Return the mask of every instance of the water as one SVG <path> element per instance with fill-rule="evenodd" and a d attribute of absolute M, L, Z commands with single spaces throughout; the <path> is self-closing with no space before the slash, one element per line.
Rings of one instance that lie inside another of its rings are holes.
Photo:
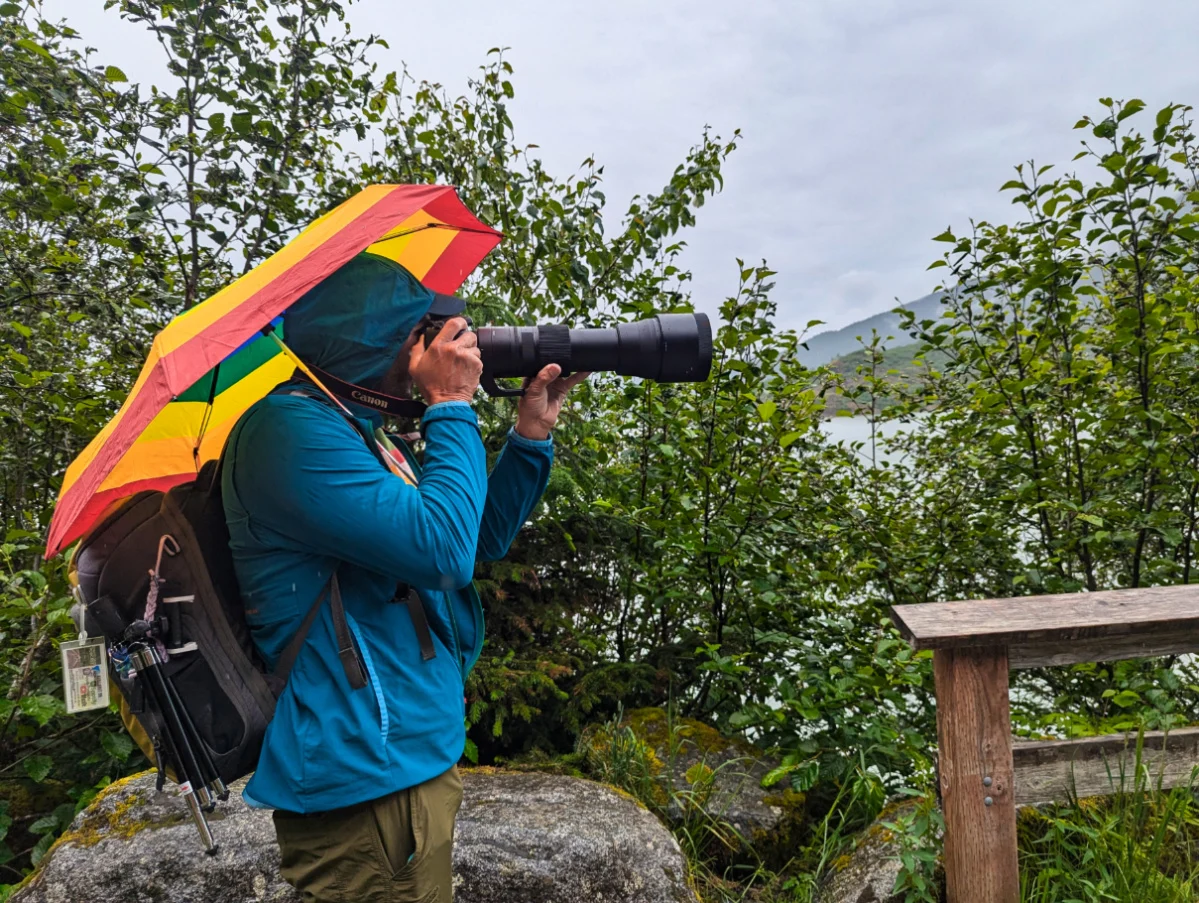
<path fill-rule="evenodd" d="M 871 446 L 872 426 L 869 417 L 860 416 L 838 416 L 821 422 L 820 429 L 833 441 L 848 444 L 856 442 L 863 443 L 857 454 L 868 460 L 871 456 Z M 875 434 L 880 440 L 884 437 L 894 435 L 905 429 L 910 429 L 912 425 L 893 420 L 874 425 Z M 887 457 L 880 446 L 877 451 L 880 460 Z"/>

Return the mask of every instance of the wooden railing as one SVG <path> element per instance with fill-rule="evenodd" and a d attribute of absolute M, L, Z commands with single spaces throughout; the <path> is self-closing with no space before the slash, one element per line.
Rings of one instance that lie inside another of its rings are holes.
<path fill-rule="evenodd" d="M 1016 807 L 1062 799 L 1070 792 L 1083 796 L 1111 793 L 1123 773 L 1130 776 L 1137 737 L 1125 735 L 1013 745 L 1009 712 L 1009 670 L 1199 652 L 1199 589 L 1198 585 L 1003 599 L 895 606 L 891 617 L 915 650 L 933 650 L 939 752 L 938 769 L 945 826 L 944 855 L 948 903 L 1015 903 L 1020 899 L 1016 841 Z M 1199 728 L 1143 735 L 1142 764 L 1167 787 L 1188 783 L 1199 760 Z"/>

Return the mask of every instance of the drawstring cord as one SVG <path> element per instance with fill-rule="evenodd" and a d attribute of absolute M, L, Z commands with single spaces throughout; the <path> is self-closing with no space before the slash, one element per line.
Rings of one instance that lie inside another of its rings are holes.
<path fill-rule="evenodd" d="M 150 580 L 143 617 L 146 622 L 152 623 L 155 617 L 159 598 L 160 587 L 166 582 L 161 576 L 161 568 L 164 551 L 168 551 L 173 556 L 178 554 L 181 550 L 179 544 L 171 534 L 162 534 L 158 544 L 155 565 L 149 572 Z M 169 659 L 165 646 L 156 637 L 155 642 L 164 661 Z"/>

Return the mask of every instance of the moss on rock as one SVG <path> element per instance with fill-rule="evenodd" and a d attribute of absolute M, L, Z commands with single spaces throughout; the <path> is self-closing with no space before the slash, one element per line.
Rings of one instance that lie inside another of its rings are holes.
<path fill-rule="evenodd" d="M 132 785 L 151 772 L 142 772 L 113 782 L 99 792 L 88 808 L 83 811 L 69 829 L 55 841 L 54 847 L 69 843 L 84 847 L 90 847 L 109 837 L 115 837 L 127 840 L 144 830 L 166 827 L 187 820 L 182 816 L 173 816 L 161 821 L 148 817 L 136 817 L 132 814 L 150 800 L 150 795 L 144 788 Z"/>
<path fill-rule="evenodd" d="M 760 757 L 763 753 L 743 739 L 727 737 L 711 726 L 695 719 L 671 715 L 663 708 L 641 708 L 628 713 L 624 721 L 637 735 L 661 751 L 666 749 L 672 732 L 677 740 L 688 741 L 702 754 L 734 753 L 743 756 Z"/>
<path fill-rule="evenodd" d="M 745 843 L 745 847 L 730 850 L 728 831 L 714 831 L 710 852 L 716 862 L 761 861 L 771 866 L 786 863 L 801 843 L 808 818 L 806 795 L 788 788 L 760 786 L 765 775 L 779 763 L 742 738 L 725 736 L 717 729 L 699 720 L 675 716 L 660 708 L 643 708 L 627 713 L 622 725 L 649 748 L 645 760 L 651 763 L 665 798 L 659 807 L 671 823 L 683 823 L 692 818 L 697 807 L 703 809 L 709 817 L 732 828 Z"/>

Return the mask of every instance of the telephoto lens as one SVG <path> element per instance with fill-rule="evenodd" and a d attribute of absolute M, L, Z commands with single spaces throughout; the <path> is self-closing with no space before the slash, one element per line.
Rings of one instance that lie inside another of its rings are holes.
<path fill-rule="evenodd" d="M 478 343 L 484 366 L 483 379 L 485 388 L 497 378 L 534 376 L 548 364 L 557 363 L 565 373 L 583 371 L 610 372 L 662 382 L 703 382 L 710 373 L 712 358 L 712 331 L 706 314 L 683 314 L 660 314 L 647 319 L 610 328 L 590 328 L 572 329 L 564 325 L 544 325 L 524 327 L 482 327 L 477 330 Z"/>

